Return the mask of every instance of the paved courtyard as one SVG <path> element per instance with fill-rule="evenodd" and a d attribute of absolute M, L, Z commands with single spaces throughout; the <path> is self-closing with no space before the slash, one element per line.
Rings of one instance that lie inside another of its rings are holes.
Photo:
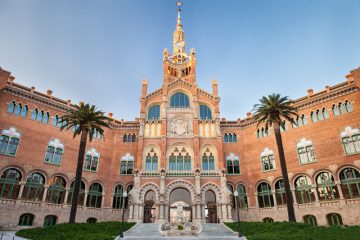
<path fill-rule="evenodd" d="M 3 240 L 25 240 L 25 238 L 15 236 L 15 231 L 0 231 L 0 239 Z"/>

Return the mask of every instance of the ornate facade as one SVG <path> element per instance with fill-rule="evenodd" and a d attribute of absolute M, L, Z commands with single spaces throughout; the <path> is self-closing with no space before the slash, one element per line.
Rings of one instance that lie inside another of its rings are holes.
<path fill-rule="evenodd" d="M 147 81 L 143 80 L 140 101 L 140 117 L 133 121 L 115 120 L 110 112 L 111 128 L 105 130 L 105 139 L 100 138 L 95 132 L 94 140 L 87 145 L 77 221 L 82 222 L 120 220 L 121 206 L 125 205 L 127 221 L 146 222 L 173 221 L 180 206 L 188 221 L 224 222 L 233 220 L 235 216 L 233 190 L 239 191 L 240 218 L 249 221 L 287 221 L 286 203 L 276 143 L 271 129 L 257 128 L 250 113 L 243 119 L 230 121 L 220 117 L 218 86 L 216 80 L 212 81 L 212 93 L 199 89 L 196 80 L 196 54 L 194 48 L 187 52 L 185 34 L 183 30 L 179 8 L 176 29 L 173 35 L 173 51 L 163 50 L 163 83 L 161 88 L 151 93 L 147 92 Z M 61 115 L 74 106 L 71 102 L 56 98 L 49 89 L 46 94 L 16 83 L 10 72 L 0 69 L 0 129 L 1 133 L 0 150 L 0 228 L 7 229 L 22 226 L 41 226 L 68 221 L 74 180 L 79 138 L 73 139 L 71 131 L 59 131 Z M 354 225 L 360 223 L 360 120 L 359 109 L 360 69 L 356 69 L 346 76 L 346 81 L 316 93 L 309 89 L 307 95 L 294 101 L 301 115 L 292 122 L 284 122 L 282 134 L 293 195 L 297 220 L 319 225 L 342 224 Z M 122 199 L 123 190 L 129 192 L 129 198 Z"/>

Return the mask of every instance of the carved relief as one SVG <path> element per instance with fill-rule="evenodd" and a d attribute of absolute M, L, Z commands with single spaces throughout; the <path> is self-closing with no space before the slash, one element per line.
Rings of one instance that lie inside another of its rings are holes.
<path fill-rule="evenodd" d="M 310 176 L 312 176 L 315 171 L 314 169 L 309 169 L 305 171 L 307 172 L 306 173 Z"/>
<path fill-rule="evenodd" d="M 193 128 L 192 123 L 190 118 L 185 117 L 181 116 L 179 116 L 172 118 L 168 123 L 168 136 L 175 137 L 185 137 L 192 136 L 193 134 Z"/>
<path fill-rule="evenodd" d="M 328 169 L 329 167 L 329 171 L 330 170 L 334 172 L 336 172 L 336 171 L 338 167 L 336 164 L 332 164 L 334 165 L 329 165 Z"/>
<path fill-rule="evenodd" d="M 354 160 L 354 165 L 358 167 L 360 167 L 360 160 L 356 160 L 355 162 Z"/>

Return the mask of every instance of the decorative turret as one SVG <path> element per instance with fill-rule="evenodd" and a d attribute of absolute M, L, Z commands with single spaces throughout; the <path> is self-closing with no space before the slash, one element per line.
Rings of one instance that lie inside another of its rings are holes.
<path fill-rule="evenodd" d="M 176 29 L 173 34 L 173 54 L 179 53 L 181 52 L 185 52 L 185 44 L 186 46 L 185 38 L 185 34 L 182 28 L 181 17 L 181 7 L 182 3 L 180 0 L 177 2 L 178 10 L 178 15 Z"/>

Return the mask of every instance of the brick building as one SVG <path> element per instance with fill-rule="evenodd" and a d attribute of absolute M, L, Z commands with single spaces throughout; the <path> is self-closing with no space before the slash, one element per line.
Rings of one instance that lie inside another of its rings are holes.
<path fill-rule="evenodd" d="M 184 212 L 184 219 L 191 221 L 223 222 L 235 220 L 233 190 L 239 191 L 240 218 L 249 221 L 287 221 L 286 201 L 275 139 L 272 129 L 257 128 L 250 113 L 243 119 L 230 121 L 220 117 L 218 86 L 214 79 L 211 93 L 199 88 L 196 81 L 196 54 L 194 48 L 187 52 L 184 32 L 182 27 L 179 7 L 172 54 L 165 48 L 163 56 L 163 85 L 157 90 L 148 94 L 146 79 L 142 83 L 140 102 L 140 117 L 132 121 L 121 121 L 111 118 L 111 128 L 105 130 L 105 138 L 101 138 L 95 133 L 94 140 L 87 145 L 84 170 L 77 218 L 78 222 L 120 220 L 121 206 L 125 203 L 127 220 L 140 222 L 173 221 L 177 216 L 179 208 Z M 60 119 L 66 110 L 73 107 L 73 103 L 55 97 L 49 89 L 46 94 L 16 83 L 11 73 L 0 68 L 0 129 L 1 133 L 0 150 L 0 229 L 16 228 L 20 226 L 42 226 L 68 221 L 78 150 L 79 138 L 73 139 L 71 131 L 60 132 Z M 320 225 L 343 224 L 352 225 L 360 223 L 360 114 L 359 110 L 360 68 L 349 73 L 345 81 L 317 93 L 310 89 L 307 95 L 294 101 L 301 116 L 292 123 L 284 122 L 282 134 L 293 195 L 297 220 Z M 129 198 L 121 198 L 123 190 L 129 192 Z"/>

